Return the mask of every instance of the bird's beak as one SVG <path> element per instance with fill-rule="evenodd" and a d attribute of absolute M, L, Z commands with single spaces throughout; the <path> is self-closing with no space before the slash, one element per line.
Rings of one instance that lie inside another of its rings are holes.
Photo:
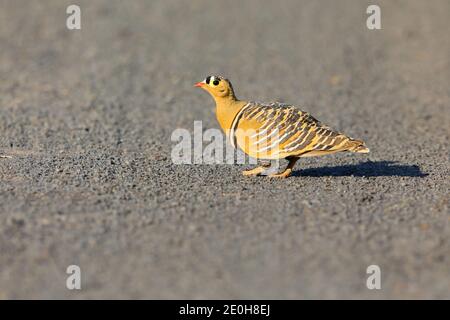
<path fill-rule="evenodd" d="M 199 82 L 195 84 L 194 87 L 201 87 L 206 83 L 202 82 Z"/>

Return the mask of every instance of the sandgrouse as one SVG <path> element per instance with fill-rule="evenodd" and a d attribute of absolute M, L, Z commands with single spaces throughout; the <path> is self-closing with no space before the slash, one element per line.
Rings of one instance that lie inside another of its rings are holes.
<path fill-rule="evenodd" d="M 347 151 L 359 153 L 368 153 L 369 149 L 365 145 L 363 141 L 354 139 L 336 131 L 323 124 L 308 113 L 300 110 L 291 105 L 276 102 L 267 104 L 263 103 L 243 101 L 236 98 L 231 82 L 220 76 L 210 76 L 195 85 L 209 92 L 216 102 L 216 114 L 218 122 L 226 134 L 233 147 L 237 146 L 250 156 L 259 159 L 265 160 L 284 159 L 288 160 L 288 165 L 282 173 L 273 173 L 267 176 L 272 177 L 285 178 L 290 175 L 297 160 L 301 157 L 307 157 L 325 155 L 343 151 Z M 268 170 L 270 166 L 266 164 L 251 170 L 243 171 L 243 175 L 264 175 Z"/>

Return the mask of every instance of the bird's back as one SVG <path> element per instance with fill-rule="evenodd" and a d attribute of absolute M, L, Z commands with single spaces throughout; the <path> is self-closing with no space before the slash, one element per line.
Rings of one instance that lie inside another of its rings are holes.
<path fill-rule="evenodd" d="M 301 157 L 323 155 L 341 151 L 369 152 L 362 141 L 355 140 L 324 125 L 308 113 L 300 110 L 291 105 L 276 103 L 265 104 L 253 102 L 249 102 L 236 114 L 230 128 L 229 136 L 232 144 L 239 147 L 246 153 L 253 157 L 263 159 L 277 159 L 292 156 Z"/>

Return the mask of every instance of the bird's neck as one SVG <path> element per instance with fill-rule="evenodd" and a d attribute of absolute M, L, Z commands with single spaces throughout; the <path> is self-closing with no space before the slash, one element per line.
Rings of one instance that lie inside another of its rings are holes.
<path fill-rule="evenodd" d="M 215 97 L 216 107 L 216 116 L 219 123 L 221 127 L 226 133 L 230 128 L 234 119 L 237 114 L 246 103 L 246 102 L 238 100 L 235 98 L 225 97 L 223 98 L 219 97 Z"/>

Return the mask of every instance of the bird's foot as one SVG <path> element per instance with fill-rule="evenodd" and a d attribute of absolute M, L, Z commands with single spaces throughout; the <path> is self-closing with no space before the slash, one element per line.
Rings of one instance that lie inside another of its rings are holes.
<path fill-rule="evenodd" d="M 288 168 L 286 170 L 280 173 L 272 174 L 268 175 L 268 177 L 273 178 L 279 178 L 283 179 L 289 177 L 291 175 L 292 171 L 292 169 Z"/>
<path fill-rule="evenodd" d="M 269 162 L 263 162 L 259 163 L 261 164 L 260 166 L 250 170 L 243 171 L 242 174 L 245 176 L 256 176 L 264 174 L 266 170 L 267 170 L 271 167 L 271 163 Z"/>
<path fill-rule="evenodd" d="M 256 176 L 260 175 L 264 172 L 266 168 L 262 166 L 249 170 L 246 170 L 241 173 L 245 176 Z"/>

